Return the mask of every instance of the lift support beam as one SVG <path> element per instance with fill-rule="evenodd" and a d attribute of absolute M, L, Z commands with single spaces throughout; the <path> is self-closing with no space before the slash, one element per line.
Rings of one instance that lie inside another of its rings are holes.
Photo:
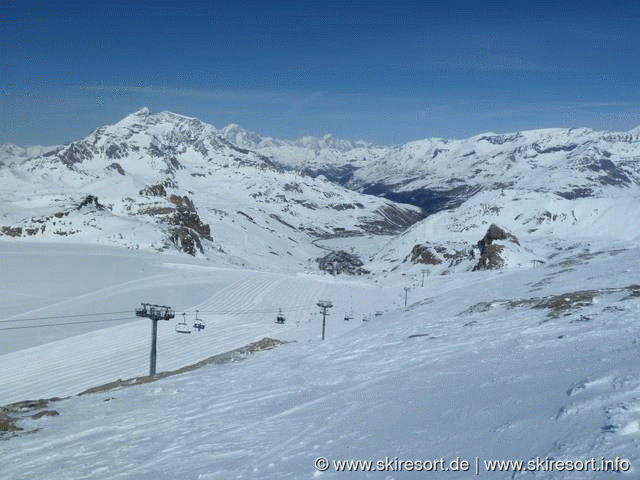
<path fill-rule="evenodd" d="M 157 324 L 159 320 L 163 320 L 167 321 L 175 317 L 175 313 L 174 310 L 167 306 L 144 303 L 142 303 L 142 307 L 135 310 L 136 316 L 148 318 L 152 320 L 152 333 L 150 359 L 150 376 L 155 376 L 156 372 L 157 342 Z"/>

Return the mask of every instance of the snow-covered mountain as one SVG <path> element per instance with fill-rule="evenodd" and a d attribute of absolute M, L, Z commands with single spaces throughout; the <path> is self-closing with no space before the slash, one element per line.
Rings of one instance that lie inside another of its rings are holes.
<path fill-rule="evenodd" d="M 640 127 L 627 132 L 600 132 L 587 129 L 542 129 L 505 134 L 485 133 L 465 139 L 449 139 L 435 138 L 416 141 L 398 146 L 383 146 L 338 140 L 330 136 L 285 141 L 259 137 L 236 126 L 230 126 L 223 130 L 227 139 L 261 153 L 279 165 L 325 176 L 357 190 L 420 206 L 430 213 L 457 206 L 480 190 L 509 188 L 521 190 L 553 193 L 568 199 L 603 195 L 609 186 L 626 187 L 640 184 Z"/>
<path fill-rule="evenodd" d="M 544 129 L 505 134 L 485 133 L 465 139 L 425 139 L 398 146 L 383 146 L 338 140 L 330 136 L 286 141 L 259 137 L 234 125 L 223 130 L 227 139 L 262 154 L 281 167 L 323 176 L 352 189 L 420 206 L 429 216 L 390 242 L 372 258 L 395 264 L 408 261 L 417 248 L 430 253 L 429 268 L 439 272 L 474 268 L 479 260 L 472 250 L 492 224 L 500 225 L 523 240 L 522 246 L 507 242 L 505 266 L 528 266 L 541 262 L 540 239 L 557 239 L 594 238 L 634 242 L 640 239 L 640 211 L 635 207 L 640 199 L 640 127 L 627 132 L 600 132 L 587 129 Z M 538 243 L 538 251 L 530 247 L 531 243 Z"/>
<path fill-rule="evenodd" d="M 30 151 L 13 147 L 4 147 L 6 160 L 0 168 L 0 196 L 4 206 L 0 219 L 0 234 L 6 236 L 48 240 L 67 236 L 77 242 L 95 242 L 158 250 L 176 247 L 190 254 L 205 254 L 236 263 L 270 264 L 272 255 L 291 257 L 295 264 L 307 262 L 321 250 L 310 244 L 310 239 L 336 235 L 399 232 L 423 216 L 418 208 L 350 190 L 329 181 L 282 169 L 261 154 L 235 145 L 214 127 L 198 120 L 167 112 L 151 114 L 147 108 L 128 116 L 116 124 L 99 128 L 83 139 L 61 147 Z"/>
<path fill-rule="evenodd" d="M 23 148 L 10 145 L 0 148 L 0 197 L 6 206 L 0 214 L 0 236 L 45 239 L 60 238 L 156 250 L 177 249 L 238 264 L 269 266 L 274 255 L 289 258 L 296 265 L 306 265 L 323 252 L 310 242 L 318 238 L 347 237 L 369 233 L 397 234 L 411 227 L 369 258 L 375 263 L 404 263 L 419 244 L 440 260 L 438 271 L 473 268 L 477 259 L 468 255 L 493 223 L 524 240 L 506 265 L 519 266 L 538 261 L 543 253 L 530 249 L 531 239 L 590 237 L 637 241 L 640 216 L 634 206 L 640 196 L 640 128 L 621 133 L 599 132 L 587 129 L 544 129 L 505 134 L 483 134 L 460 140 L 427 139 L 396 146 L 383 146 L 325 136 L 286 140 L 263 137 L 233 124 L 220 129 L 199 120 L 168 112 L 154 114 L 144 108 L 113 125 L 101 127 L 83 139 L 64 146 Z M 394 266 L 374 265 L 367 269 L 387 270 Z"/>

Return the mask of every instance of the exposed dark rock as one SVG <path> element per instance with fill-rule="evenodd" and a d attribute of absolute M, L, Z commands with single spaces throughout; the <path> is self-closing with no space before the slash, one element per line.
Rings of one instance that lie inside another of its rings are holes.
<path fill-rule="evenodd" d="M 478 243 L 481 255 L 484 251 L 485 247 L 489 246 L 493 241 L 498 240 L 507 240 L 511 241 L 519 246 L 519 240 L 513 235 L 505 230 L 494 224 L 491 224 L 486 233 L 484 237 Z"/>
<path fill-rule="evenodd" d="M 121 175 L 125 175 L 125 171 L 124 170 L 120 164 L 116 162 L 113 163 L 106 168 L 113 170 L 114 170 Z"/>
<path fill-rule="evenodd" d="M 185 196 L 171 195 L 169 201 L 176 205 L 179 211 L 186 211 L 195 212 L 195 208 L 193 203 L 189 197 Z"/>
<path fill-rule="evenodd" d="M 552 153 L 561 152 L 569 152 L 577 148 L 576 144 L 561 145 L 543 148 L 538 144 L 534 142 L 533 147 L 536 152 L 540 154 Z"/>
<path fill-rule="evenodd" d="M 250 222 L 255 224 L 256 223 L 254 219 L 249 215 L 241 211 L 237 211 L 237 213 L 243 216 L 249 220 Z"/>
<path fill-rule="evenodd" d="M 80 203 L 77 207 L 78 211 L 84 207 L 93 207 L 99 210 L 104 210 L 105 206 L 99 203 L 98 199 L 96 196 L 92 195 L 87 195 Z"/>
<path fill-rule="evenodd" d="M 281 218 L 276 214 L 272 214 L 269 214 L 269 216 L 282 224 L 292 229 L 297 231 L 298 229 L 292 225 L 288 223 Z"/>
<path fill-rule="evenodd" d="M 467 250 L 451 250 L 445 249 L 445 252 L 440 252 L 446 261 L 447 260 L 449 262 L 448 266 L 452 267 L 457 265 L 467 258 L 475 259 L 475 255 L 473 249 Z"/>
<path fill-rule="evenodd" d="M 351 209 L 355 209 L 357 207 L 353 204 L 347 203 L 342 203 L 338 204 L 333 204 L 329 207 L 335 210 L 340 211 Z"/>
<path fill-rule="evenodd" d="M 80 142 L 74 142 L 64 149 L 62 151 L 59 156 L 60 160 L 69 168 L 73 168 L 74 165 L 92 157 L 94 153 L 84 143 Z"/>
<path fill-rule="evenodd" d="M 477 244 L 480 251 L 480 257 L 478 263 L 474 266 L 473 271 L 482 270 L 490 270 L 502 268 L 505 264 L 501 254 L 504 249 L 504 245 L 496 245 L 492 243 L 497 240 L 507 240 L 519 245 L 519 241 L 515 236 L 494 224 L 491 224 L 485 235 Z"/>
<path fill-rule="evenodd" d="M 150 207 L 142 209 L 138 212 L 141 214 L 156 216 L 161 215 L 166 215 L 172 213 L 176 211 L 176 209 L 171 207 L 163 207 L 157 206 L 159 207 Z"/>
<path fill-rule="evenodd" d="M 586 165 L 588 169 L 601 174 L 601 175 L 598 179 L 602 185 L 627 186 L 632 183 L 631 179 L 627 176 L 627 172 L 623 169 L 617 166 L 609 159 L 597 159 Z"/>
<path fill-rule="evenodd" d="M 54 401 L 57 399 L 48 399 L 28 400 L 16 402 L 2 407 L 2 411 L 9 413 L 20 413 L 34 411 L 43 409 L 47 407 L 50 401 Z"/>
<path fill-rule="evenodd" d="M 13 237 L 18 237 L 22 235 L 22 227 L 17 227 L 3 226 L 0 228 L 0 232 L 4 235 L 10 236 Z"/>
<path fill-rule="evenodd" d="M 416 244 L 413 248 L 408 258 L 412 263 L 417 264 L 437 265 L 442 263 L 442 260 L 436 256 L 432 250 L 428 246 L 421 244 Z"/>
<path fill-rule="evenodd" d="M 145 196 L 151 196 L 166 197 L 166 190 L 164 184 L 153 184 L 155 185 L 150 185 L 141 190 L 140 190 L 139 194 Z"/>
<path fill-rule="evenodd" d="M 556 192 L 557 195 L 564 198 L 569 200 L 573 200 L 578 198 L 582 198 L 591 197 L 593 194 L 593 190 L 590 188 L 574 188 L 573 190 L 565 192 Z"/>
<path fill-rule="evenodd" d="M 202 223 L 202 222 L 196 211 L 184 211 L 179 209 L 168 222 L 175 225 L 185 226 L 195 231 L 202 236 L 210 240 L 210 225 Z"/>
<path fill-rule="evenodd" d="M 190 255 L 195 256 L 197 252 L 204 253 L 203 247 L 199 237 L 196 232 L 184 226 L 180 226 L 172 231 L 171 240 L 175 246 Z"/>
<path fill-rule="evenodd" d="M 368 271 L 362 268 L 363 263 L 357 256 L 341 250 L 332 252 L 323 257 L 316 259 L 319 265 L 319 269 L 327 272 L 333 275 L 337 275 L 343 273 L 353 275 L 360 275 L 368 273 Z"/>
<path fill-rule="evenodd" d="M 490 270 L 499 269 L 504 266 L 504 260 L 500 254 L 504 250 L 504 246 L 500 245 L 487 245 L 479 260 L 477 265 L 473 269 L 473 271 L 484 270 Z"/>
<path fill-rule="evenodd" d="M 294 191 L 292 192 L 303 193 L 303 191 L 299 184 L 295 182 L 291 182 L 293 183 L 288 183 L 284 185 L 284 190 L 289 192 Z"/>
<path fill-rule="evenodd" d="M 105 155 L 110 159 L 119 159 L 127 156 L 128 152 L 128 147 L 126 143 L 120 144 L 110 144 L 105 150 Z"/>
<path fill-rule="evenodd" d="M 164 153 L 161 147 L 155 143 L 151 143 L 148 148 L 147 151 L 151 156 L 160 158 L 164 156 Z"/>
<path fill-rule="evenodd" d="M 0 407 L 0 435 L 3 433 L 14 433 L 24 430 L 17 425 L 16 421 L 29 417 L 33 419 L 38 419 L 47 416 L 58 416 L 58 411 L 47 409 L 50 403 L 61 399 L 57 397 L 48 399 L 30 400 L 17 402 Z"/>
<path fill-rule="evenodd" d="M 174 225 L 188 228 L 194 231 L 203 237 L 210 240 L 211 236 L 210 226 L 203 223 L 198 215 L 195 211 L 182 211 L 178 210 L 176 213 L 167 219 L 167 223 Z"/>
<path fill-rule="evenodd" d="M 0 432 L 12 432 L 21 431 L 23 428 L 18 427 L 12 418 L 7 415 L 3 413 L 0 413 Z"/>
<path fill-rule="evenodd" d="M 170 172 L 174 172 L 175 170 L 179 170 L 184 168 L 180 162 L 179 162 L 175 156 L 171 156 L 166 159 L 167 160 L 168 168 L 167 170 Z"/>
<path fill-rule="evenodd" d="M 440 153 L 445 153 L 449 151 L 449 149 L 443 149 L 437 148 L 433 151 L 431 159 L 432 158 L 433 159 L 437 157 Z"/>
<path fill-rule="evenodd" d="M 48 416 L 58 416 L 59 414 L 60 413 L 55 410 L 43 410 L 31 416 L 31 418 L 36 419 L 43 418 L 41 417 Z"/>
<path fill-rule="evenodd" d="M 503 134 L 501 135 L 483 136 L 478 139 L 479 141 L 483 140 L 495 145 L 501 145 L 505 143 L 514 141 L 522 137 L 519 132 L 511 135 Z"/>
<path fill-rule="evenodd" d="M 164 215 L 163 222 L 177 227 L 171 230 L 170 239 L 174 246 L 188 254 L 195 256 L 197 252 L 204 253 L 201 237 L 211 241 L 211 230 L 209 225 L 203 223 L 199 216 L 191 199 L 186 196 L 171 195 L 169 199 L 176 206 L 175 210 L 169 207 L 153 207 L 142 212 L 145 213 Z"/>

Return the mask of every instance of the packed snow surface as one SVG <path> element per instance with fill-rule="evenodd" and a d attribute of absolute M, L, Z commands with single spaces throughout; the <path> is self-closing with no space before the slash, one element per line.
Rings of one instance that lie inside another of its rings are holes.
<path fill-rule="evenodd" d="M 640 455 L 640 372 L 638 368 L 640 293 L 638 248 L 610 249 L 594 244 L 565 245 L 541 267 L 498 272 L 469 272 L 427 277 L 423 288 L 418 277 L 405 275 L 347 280 L 315 274 L 275 273 L 217 267 L 203 260 L 101 247 L 86 247 L 62 254 L 59 246 L 32 243 L 24 245 L 2 244 L 1 257 L 12 262 L 9 277 L 17 279 L 17 268 L 33 280 L 23 285 L 3 279 L 6 296 L 2 308 L 15 320 L 70 312 L 131 310 L 141 301 L 169 304 L 192 315 L 197 308 L 207 325 L 204 331 L 179 336 L 173 328 L 180 318 L 159 325 L 158 371 L 172 369 L 268 336 L 291 342 L 271 350 L 255 353 L 243 361 L 216 365 L 149 383 L 50 403 L 60 416 L 21 420 L 22 433 L 0 441 L 3 463 L 0 477 L 10 479 L 57 478 L 134 479 L 335 478 L 346 475 L 332 466 L 322 473 L 313 466 L 317 457 L 335 460 L 468 460 L 470 472 L 358 472 L 356 478 L 471 478 L 478 460 L 480 478 L 638 478 Z M 147 373 L 150 321 L 133 317 L 114 326 L 76 333 L 73 326 L 51 333 L 57 340 L 38 345 L 50 328 L 23 330 L 33 345 L 15 350 L 5 342 L 0 360 L 0 404 L 31 398 L 71 395 L 95 384 Z M 546 459 L 601 462 L 601 458 L 628 461 L 628 472 L 485 472 L 484 461 Z M 333 301 L 323 342 L 320 338 L 322 322 L 316 302 L 321 299 Z M 51 262 L 55 278 L 37 278 L 36 269 Z M 81 282 L 82 275 L 99 267 L 103 274 Z M 284 326 L 274 323 L 279 307 L 287 316 Z M 5 322 L 1 325 L 24 325 L 30 322 Z M 342 318 L 353 309 L 352 320 Z M 408 303 L 404 309 L 405 285 Z"/>

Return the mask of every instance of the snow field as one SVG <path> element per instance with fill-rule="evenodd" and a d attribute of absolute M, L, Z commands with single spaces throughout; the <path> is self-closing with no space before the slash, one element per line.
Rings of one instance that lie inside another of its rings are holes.
<path fill-rule="evenodd" d="M 0 328 L 91 320 L 96 317 L 79 317 L 57 319 L 55 315 L 91 314 L 95 312 L 130 312 L 97 317 L 107 319 L 124 318 L 113 326 L 113 322 L 28 329 L 9 330 L 3 335 L 5 354 L 0 357 L 0 364 L 6 373 L 0 383 L 0 405 L 25 399 L 72 395 L 90 387 L 118 379 L 146 375 L 148 370 L 151 323 L 132 314 L 142 301 L 176 307 L 176 319 L 159 323 L 157 372 L 172 370 L 242 346 L 264 337 L 273 337 L 285 340 L 319 339 L 322 330 L 317 300 L 328 298 L 335 303 L 326 326 L 327 337 L 339 334 L 360 324 L 363 314 L 373 318 L 375 312 L 392 306 L 392 297 L 400 298 L 400 289 L 388 291 L 351 282 L 339 281 L 319 275 L 294 275 L 213 267 L 195 260 L 191 264 L 167 263 L 164 256 L 136 259 L 138 253 L 124 250 L 91 248 L 80 249 L 83 254 L 100 252 L 84 267 L 102 272 L 113 284 L 97 289 L 96 279 L 84 287 L 74 276 L 83 272 L 75 262 L 82 260 L 82 253 L 55 265 L 59 252 L 56 246 L 42 252 L 38 262 L 23 265 L 24 269 L 37 268 L 43 261 L 60 276 L 60 282 L 76 292 L 71 296 L 65 288 L 49 292 L 61 296 L 47 299 L 50 305 L 33 309 L 17 294 L 6 308 L 14 314 L 0 324 Z M 182 318 L 181 311 L 187 311 L 186 321 L 190 326 L 195 318 L 195 309 L 206 324 L 205 330 L 187 335 L 177 334 L 174 327 Z M 130 262 L 127 274 L 143 277 L 123 282 L 123 274 L 107 264 L 118 260 L 123 266 Z M 285 325 L 275 324 L 275 317 L 281 307 L 286 317 Z M 35 293 L 45 291 L 49 278 L 30 288 Z M 20 321 L 25 318 L 47 318 L 40 315 L 54 315 L 50 320 Z M 349 323 L 342 320 L 347 311 L 355 317 Z M 24 257 L 31 249 L 25 248 L 15 256 Z M 17 314 L 18 308 L 29 308 L 22 314 Z M 148 264 L 150 258 L 156 258 L 156 263 Z M 21 343 L 29 347 L 20 348 Z"/>
<path fill-rule="evenodd" d="M 155 479 L 338 478 L 346 474 L 333 471 L 318 472 L 313 467 L 314 458 L 379 460 L 386 457 L 413 460 L 459 457 L 468 460 L 552 458 L 574 460 L 625 458 L 631 463 L 631 471 L 613 474 L 586 472 L 481 472 L 480 478 L 552 479 L 636 478 L 639 470 L 640 373 L 638 365 L 640 299 L 623 291 L 596 294 L 591 303 L 561 311 L 555 318 L 548 309 L 509 305 L 506 301 L 625 286 L 636 283 L 640 259 L 637 248 L 613 255 L 605 253 L 563 265 L 574 254 L 565 251 L 555 263 L 536 269 L 501 272 L 477 272 L 430 278 L 424 289 L 412 289 L 409 309 L 402 309 L 403 291 L 398 285 L 382 287 L 313 276 L 224 271 L 227 286 L 193 305 L 193 309 L 276 308 L 279 295 L 285 294 L 290 306 L 323 297 L 335 302 L 324 343 L 319 340 L 320 322 L 288 315 L 284 328 L 273 323 L 275 313 L 259 320 L 248 314 L 208 319 L 205 335 L 216 329 L 221 344 L 231 347 L 269 333 L 296 341 L 231 364 L 215 365 L 148 384 L 70 399 L 52 404 L 61 416 L 23 422 L 23 428 L 40 428 L 37 433 L 21 435 L 3 443 L 4 478 L 116 478 Z M 194 352 L 205 353 L 204 334 L 197 342 L 161 327 L 158 358 L 168 366 L 188 340 Z M 338 315 L 347 298 L 360 308 L 388 310 L 369 322 L 344 322 Z M 418 472 L 358 472 L 358 478 L 417 478 Z M 131 329 L 141 327 L 142 369 L 145 365 L 149 325 L 143 322 L 126 325 Z M 116 342 L 109 356 L 127 363 L 133 347 Z M 121 338 L 117 327 L 86 334 L 82 340 L 102 332 L 100 339 Z M 430 472 L 429 478 L 470 478 L 466 472 Z M 68 375 L 60 383 L 75 386 L 87 372 Z M 44 353 L 80 336 L 32 349 Z M 75 362 L 67 355 L 68 369 Z M 194 275 L 198 269 L 184 267 Z"/>

